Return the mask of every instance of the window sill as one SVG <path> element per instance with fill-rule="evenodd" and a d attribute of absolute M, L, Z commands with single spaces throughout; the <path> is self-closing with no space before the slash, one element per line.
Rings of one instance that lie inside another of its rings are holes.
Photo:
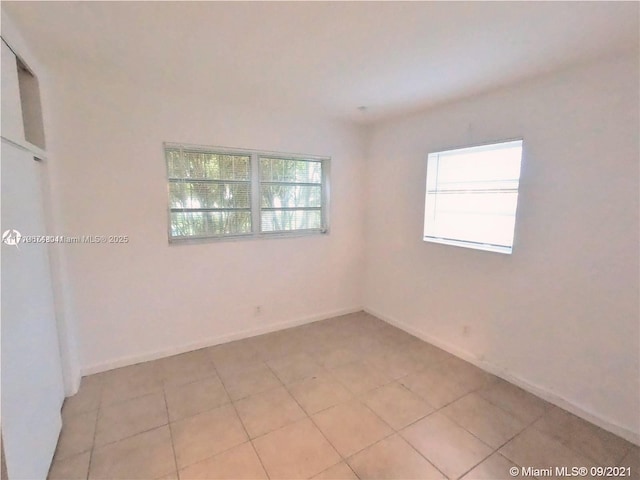
<path fill-rule="evenodd" d="M 306 231 L 286 232 L 280 232 L 253 234 L 234 235 L 224 236 L 190 237 L 183 238 L 175 237 L 169 239 L 169 245 L 175 245 L 198 244 L 207 243 L 230 242 L 255 240 L 274 239 L 299 238 L 303 237 L 324 236 L 329 234 L 329 230 L 304 230 Z"/>
<path fill-rule="evenodd" d="M 459 240 L 447 239 L 432 237 L 422 237 L 425 242 L 435 243 L 466 248 L 504 254 L 508 255 L 512 254 L 512 247 L 478 243 L 461 241 Z"/>

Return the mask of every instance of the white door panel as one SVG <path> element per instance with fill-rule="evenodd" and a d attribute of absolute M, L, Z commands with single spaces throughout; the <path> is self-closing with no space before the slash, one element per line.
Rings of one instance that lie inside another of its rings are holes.
<path fill-rule="evenodd" d="M 1 371 L 2 433 L 9 479 L 45 479 L 54 452 L 61 426 L 60 408 L 64 397 L 63 384 L 47 245 L 43 243 L 20 243 L 17 247 L 2 243 L 1 280 Z M 46 235 L 44 220 L 41 184 L 41 169 L 45 167 L 30 154 L 2 141 L 1 157 L 1 185 L 2 191 L 1 230 L 15 229 L 23 235 Z"/>

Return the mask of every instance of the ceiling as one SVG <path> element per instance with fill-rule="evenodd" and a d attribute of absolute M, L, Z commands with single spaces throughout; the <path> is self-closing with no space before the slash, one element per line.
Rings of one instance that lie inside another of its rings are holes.
<path fill-rule="evenodd" d="M 167 92 L 194 92 L 216 105 L 220 103 L 256 106 L 271 110 L 294 111 L 367 123 L 436 105 L 617 52 L 638 50 L 639 39 L 639 2 L 187 2 L 2 2 L 2 11 L 7 12 L 41 61 L 55 72 L 63 68 L 83 68 L 111 78 L 124 77 Z"/>

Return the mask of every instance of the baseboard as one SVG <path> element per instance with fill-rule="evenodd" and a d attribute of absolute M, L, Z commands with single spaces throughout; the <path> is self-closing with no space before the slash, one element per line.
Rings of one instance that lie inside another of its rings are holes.
<path fill-rule="evenodd" d="M 356 307 L 346 308 L 299 318 L 283 322 L 274 323 L 256 328 L 242 330 L 235 332 L 218 336 L 210 337 L 186 344 L 174 347 L 133 355 L 121 357 L 116 359 L 87 366 L 81 369 L 83 376 L 102 372 L 122 367 L 175 355 L 225 343 L 302 325 L 338 316 L 358 312 L 364 309 L 360 306 Z"/>
<path fill-rule="evenodd" d="M 579 417 L 629 441 L 640 446 L 640 434 L 619 425 L 615 424 L 559 395 L 543 387 L 530 382 L 507 371 L 502 367 L 483 360 L 479 359 L 469 352 L 455 345 L 445 342 L 384 313 L 365 307 L 364 311 L 419 338 L 456 356 L 533 394 Z"/>

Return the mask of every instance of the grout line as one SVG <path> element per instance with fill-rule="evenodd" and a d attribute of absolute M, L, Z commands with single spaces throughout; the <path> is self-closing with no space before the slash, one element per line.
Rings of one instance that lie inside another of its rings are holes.
<path fill-rule="evenodd" d="M 570 438 L 566 439 L 544 431 L 535 426 L 539 421 L 549 414 L 550 410 L 556 408 L 577 418 L 579 422 L 583 422 L 590 426 L 594 426 L 600 429 L 602 428 L 595 425 L 557 406 L 553 406 L 549 408 L 545 407 L 543 414 L 536 418 L 530 423 L 528 424 L 527 428 L 531 427 L 540 433 L 549 437 L 561 444 L 573 452 L 579 455 L 599 466 L 606 466 L 606 462 L 605 465 L 595 458 L 589 453 L 581 451 L 574 445 L 569 442 Z M 619 464 L 627 455 L 631 451 L 629 447 L 625 447 L 623 456 L 618 461 L 608 462 L 614 464 Z M 609 434 L 616 436 L 618 438 L 623 438 L 611 433 L 604 430 Z M 625 439 L 621 439 L 630 444 L 633 445 Z"/>
<path fill-rule="evenodd" d="M 346 459 L 333 444 L 330 440 L 324 433 L 320 427 L 315 422 L 312 415 L 309 415 L 303 407 L 289 390 L 286 385 L 282 382 L 285 389 L 289 395 L 304 413 L 311 422 L 315 428 L 319 431 L 322 436 L 338 455 L 342 459 L 340 460 L 346 463 Z M 323 368 L 322 365 L 318 364 L 314 358 L 314 362 Z M 313 475 L 317 475 L 323 472 L 318 472 Z M 312 378 L 311 376 L 306 378 Z M 299 421 L 304 420 L 303 418 Z M 271 368 L 270 366 L 267 367 Z M 341 402 L 344 403 L 346 402 Z M 327 407 L 330 408 L 332 407 Z M 295 423 L 297 422 L 292 422 Z M 283 428 L 285 427 L 280 427 Z"/>
<path fill-rule="evenodd" d="M 309 418 L 316 427 L 334 449 L 340 456 L 345 463 L 351 468 L 347 461 L 348 458 L 350 458 L 363 450 L 397 433 L 395 429 L 369 408 L 358 396 L 379 389 L 389 384 L 385 384 L 365 392 L 361 392 L 360 394 L 355 394 L 345 386 L 352 396 L 347 400 L 343 401 L 314 413 L 313 415 L 308 415 Z M 369 410 L 380 420 L 392 430 L 392 433 L 382 438 L 370 445 L 368 445 L 347 457 L 343 456 L 324 433 L 320 427 L 316 423 L 313 418 L 313 416 L 338 406 L 353 402 L 356 401 Z M 294 396 L 290 393 L 296 402 L 302 407 L 297 401 Z M 334 379 L 339 383 L 344 386 L 338 379 Z"/>
<path fill-rule="evenodd" d="M 501 453 L 500 450 L 507 444 L 521 435 L 529 428 L 530 428 L 531 424 L 530 424 L 515 435 L 506 441 L 494 450 L 490 455 L 479 462 L 464 473 L 461 478 L 479 465 L 484 462 L 490 457 L 497 454 L 501 456 L 520 468 L 523 468 L 514 461 Z"/>
<path fill-rule="evenodd" d="M 222 385 L 228 400 L 224 403 L 211 408 L 207 408 L 197 413 L 171 421 L 168 423 L 178 423 L 198 415 L 204 414 L 224 407 L 233 406 L 233 402 L 230 398 L 223 381 L 218 374 L 213 361 L 209 358 L 206 360 L 211 364 L 211 368 L 213 368 L 215 377 L 219 380 Z M 213 458 L 229 451 L 247 442 L 244 442 L 239 444 L 233 445 L 205 458 L 184 465 L 182 469 Z M 244 427 L 238 414 L 238 417 L 244 430 Z M 213 376 L 207 378 L 209 379 L 214 378 Z"/>
<path fill-rule="evenodd" d="M 108 442 L 97 446 L 95 447 L 99 450 L 105 447 L 110 446 L 116 443 L 133 438 L 134 437 L 156 430 L 169 425 L 169 423 L 165 423 L 153 426 L 137 432 L 133 434 L 114 440 Z"/>
<path fill-rule="evenodd" d="M 447 479 L 451 478 L 447 475 L 437 466 L 428 458 L 424 455 L 410 442 L 405 438 L 398 432 L 398 436 L 405 442 L 419 455 L 439 472 Z M 457 478 L 462 478 L 462 474 L 461 476 Z"/>
<path fill-rule="evenodd" d="M 269 473 L 265 467 L 265 466 L 253 443 L 253 441 L 249 434 L 239 413 L 235 404 L 235 401 L 231 399 L 231 397 L 224 382 L 217 369 L 213 360 L 211 360 L 212 365 L 214 370 L 218 376 L 227 396 L 244 431 L 248 442 L 251 446 L 255 454 L 258 459 L 265 474 L 270 479 Z"/>
<path fill-rule="evenodd" d="M 397 429 L 388 423 L 361 399 L 362 396 L 369 394 L 390 384 L 386 384 L 368 391 L 360 393 L 358 397 L 354 397 L 366 408 L 372 412 L 377 417 L 391 428 L 392 433 L 361 449 L 351 454 L 348 458 L 351 458 L 363 451 L 395 435 L 396 435 L 405 442 L 424 459 L 446 478 L 450 478 L 419 451 L 407 440 L 401 435 L 401 431 L 411 425 L 418 422 L 432 414 L 433 411 L 428 414 L 401 428 Z M 398 382 L 399 385 L 409 391 L 406 387 Z M 429 407 L 433 408 L 426 400 L 425 402 Z M 419 398 L 423 398 L 412 392 L 411 392 Z M 348 461 L 346 458 L 345 460 L 348 465 Z"/>
<path fill-rule="evenodd" d="M 179 479 L 180 474 L 178 469 L 177 456 L 175 450 L 172 428 L 171 427 L 171 422 L 168 407 L 164 382 L 163 383 L 163 388 L 162 388 L 164 404 L 165 404 L 165 409 L 167 417 L 167 425 L 169 429 L 171 445 L 173 454 L 174 464 L 176 474 Z"/>
<path fill-rule="evenodd" d="M 320 475 L 337 466 L 343 463 L 347 466 L 352 473 L 359 479 L 361 478 L 353 469 L 347 462 L 346 460 L 342 459 L 342 457 L 341 456 L 341 460 L 338 462 L 323 470 L 314 476 Z"/>
<path fill-rule="evenodd" d="M 403 439 L 414 450 L 430 464 L 446 477 L 448 478 L 446 474 L 441 470 L 428 458 L 419 451 L 406 439 L 401 435 L 401 431 L 415 424 L 437 412 L 439 412 L 451 404 L 484 387 L 485 385 L 479 387 L 468 392 L 440 407 L 435 409 L 424 416 L 406 425 L 397 431 L 393 426 L 389 425 L 399 437 Z M 411 372 L 395 380 L 399 385 L 419 398 L 432 408 L 434 408 L 427 400 L 410 389 L 400 382 L 401 379 L 414 373 L 418 373 L 424 370 L 420 370 L 419 372 Z M 471 432 L 467 430 L 464 426 L 460 425 L 452 419 L 445 415 L 446 418 L 451 420 L 470 434 L 476 438 L 482 443 L 493 449 L 493 447 L 487 444 L 481 439 Z M 497 449 L 491 452 L 488 456 L 484 458 L 461 476 L 460 478 L 478 465 L 483 462 L 490 456 L 497 452 Z M 361 394 L 361 396 L 381 388 L 389 384 L 386 384 L 377 388 Z M 370 408 L 363 402 L 361 402 L 382 420 L 385 421 L 380 417 Z M 390 437 L 390 435 L 373 444 L 374 445 Z M 361 450 L 351 455 L 352 457 L 364 449 Z"/>
<path fill-rule="evenodd" d="M 189 463 L 184 465 L 180 470 L 183 470 L 194 465 L 201 463 L 214 458 L 218 456 L 228 452 L 233 449 L 245 444 L 251 441 L 248 440 L 237 444 L 235 444 L 229 447 L 219 451 L 212 455 L 206 457 Z"/>
<path fill-rule="evenodd" d="M 111 440 L 105 443 L 95 446 L 99 449 L 113 444 L 133 437 L 162 427 L 169 424 L 169 420 L 167 417 L 167 423 L 157 424 L 136 432 L 114 440 Z M 133 401 L 141 398 L 145 396 L 160 395 L 163 391 L 155 391 L 155 392 L 132 398 L 118 403 L 124 403 L 130 400 Z M 94 445 L 95 443 L 95 438 L 97 435 L 97 427 L 94 433 Z M 117 404 L 110 404 L 105 408 L 109 408 Z M 165 403 L 165 408 L 166 406 L 166 400 Z M 96 422 L 99 420 L 97 418 Z M 164 401 L 164 394 L 163 399 Z"/>
<path fill-rule="evenodd" d="M 534 428 L 533 424 L 537 422 L 541 416 L 529 422 L 521 422 L 525 424 L 524 428 L 497 447 L 490 446 L 483 440 L 464 426 L 460 424 L 453 418 L 445 415 L 445 416 L 483 443 L 493 449 L 492 453 L 473 466 L 463 474 L 460 478 L 467 474 L 490 457 L 496 454 L 501 455 L 509 461 L 519 466 L 518 464 L 509 458 L 501 454 L 500 451 L 504 446 L 523 434 L 530 428 Z M 519 421 L 514 415 L 499 406 L 494 404 L 488 400 L 481 397 L 490 404 L 506 413 L 513 418 Z M 471 394 L 476 392 L 481 389 L 477 389 L 470 392 L 454 401 L 457 401 Z M 450 404 L 455 402 L 451 402 Z"/>
<path fill-rule="evenodd" d="M 158 386 L 154 387 L 150 390 L 137 393 L 132 396 L 128 397 L 116 398 L 115 400 L 105 404 L 103 400 L 104 394 L 105 381 L 104 379 L 101 381 L 103 385 L 103 391 L 101 395 L 100 408 L 108 408 L 124 402 L 136 399 L 145 396 L 158 393 L 162 390 L 163 386 L 163 382 L 161 378 L 156 378 Z M 105 372 L 100 373 L 94 375 L 105 375 L 103 374 L 108 373 L 115 372 L 114 373 L 121 369 L 126 369 L 140 365 L 144 365 L 144 363 L 139 364 L 123 367 Z M 159 360 L 153 360 L 145 363 L 152 363 Z"/>
<path fill-rule="evenodd" d="M 89 460 L 89 464 L 87 470 L 87 479 L 91 478 L 90 477 L 92 464 L 93 463 L 94 451 L 96 447 L 95 443 L 98 429 L 98 423 L 102 410 L 102 404 L 104 392 L 104 379 L 100 379 L 100 393 L 97 410 L 94 429 L 94 433 L 91 448 Z M 81 380 L 82 383 L 82 377 Z"/>
<path fill-rule="evenodd" d="M 177 388 L 181 388 L 188 385 L 199 382 L 211 379 L 216 375 L 215 373 L 212 375 L 208 375 L 190 380 L 182 383 L 169 382 L 169 383 L 162 381 L 163 390 L 168 387 L 170 389 Z"/>

